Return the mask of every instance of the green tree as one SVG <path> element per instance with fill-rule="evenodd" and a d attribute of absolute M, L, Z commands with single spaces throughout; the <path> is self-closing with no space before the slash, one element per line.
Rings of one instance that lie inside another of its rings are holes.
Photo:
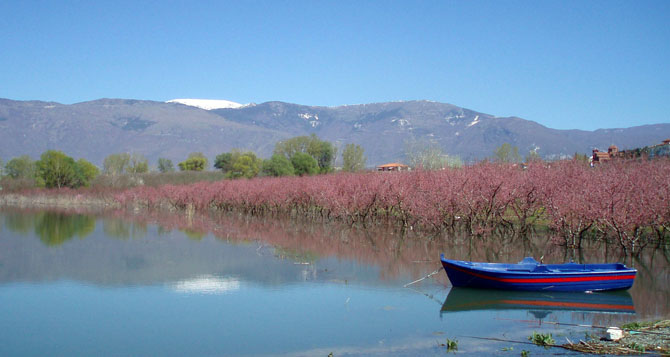
<path fill-rule="evenodd" d="M 126 168 L 126 172 L 130 174 L 139 174 L 148 172 L 148 160 L 141 154 L 137 153 L 133 153 L 129 158 L 128 164 Z"/>
<path fill-rule="evenodd" d="M 517 163 L 521 161 L 521 157 L 519 154 L 518 147 L 512 145 L 508 143 L 504 143 L 494 151 L 494 157 L 495 161 L 505 163 Z"/>
<path fill-rule="evenodd" d="M 214 167 L 220 170 L 224 173 L 226 173 L 232 169 L 233 157 L 233 153 L 231 152 L 227 152 L 216 156 L 215 161 Z"/>
<path fill-rule="evenodd" d="M 47 188 L 78 187 L 81 182 L 81 179 L 78 175 L 76 164 L 74 160 L 60 151 L 53 150 L 49 150 L 41 155 L 40 160 L 36 162 L 38 177 L 42 179 Z"/>
<path fill-rule="evenodd" d="M 248 152 L 232 151 L 232 165 L 230 170 L 226 173 L 226 177 L 231 178 L 241 178 L 239 177 L 251 178 L 257 176 L 260 171 L 260 168 L 262 164 L 262 160 L 257 157 L 254 152 Z"/>
<path fill-rule="evenodd" d="M 294 175 L 294 169 L 290 161 L 284 156 L 275 154 L 269 159 L 263 160 L 262 165 L 262 171 L 264 175 L 269 176 L 290 176 Z"/>
<path fill-rule="evenodd" d="M 175 170 L 174 167 L 173 163 L 170 159 L 164 158 L 159 158 L 158 161 L 158 168 L 159 172 L 164 173 L 172 172 Z"/>
<path fill-rule="evenodd" d="M 34 178 L 36 169 L 34 161 L 27 155 L 23 155 L 12 159 L 6 164 L 5 169 L 7 176 L 15 179 L 20 178 Z"/>
<path fill-rule="evenodd" d="M 337 149 L 332 143 L 320 140 L 315 134 L 308 136 L 302 136 L 296 137 L 279 142 L 275 145 L 274 154 L 282 155 L 292 161 L 295 154 L 300 153 L 306 153 L 308 154 L 317 161 L 318 168 L 318 172 L 323 173 L 333 172 L 333 163 L 336 157 Z"/>
<path fill-rule="evenodd" d="M 204 164 L 203 170 L 207 170 L 209 166 L 209 162 L 205 155 L 201 152 L 193 152 L 189 154 L 188 158 L 191 159 L 195 158 L 200 159 Z"/>
<path fill-rule="evenodd" d="M 88 186 L 93 179 L 99 175 L 99 169 L 94 165 L 90 162 L 82 158 L 76 161 L 76 166 L 75 166 L 79 182 L 78 186 Z"/>
<path fill-rule="evenodd" d="M 306 153 L 309 145 L 310 140 L 310 136 L 299 136 L 275 143 L 275 148 L 273 154 L 283 155 L 290 160 L 295 154 L 299 152 Z"/>
<path fill-rule="evenodd" d="M 310 145 L 307 153 L 317 160 L 319 168 L 319 173 L 325 174 L 334 171 L 333 164 L 336 158 L 337 149 L 332 143 L 325 141 L 319 141 L 313 133 L 312 135 L 314 139 Z"/>
<path fill-rule="evenodd" d="M 202 171 L 205 169 L 206 165 L 206 159 L 197 157 L 192 157 L 194 158 L 189 158 L 184 161 L 179 163 L 178 166 L 181 171 Z"/>
<path fill-rule="evenodd" d="M 311 175 L 319 173 L 320 171 L 317 160 L 310 155 L 306 153 L 300 152 L 296 152 L 293 156 L 291 160 L 292 165 L 294 169 L 295 174 L 300 176 L 307 175 Z"/>
<path fill-rule="evenodd" d="M 103 173 L 110 175 L 118 175 L 126 172 L 130 164 L 130 154 L 126 153 L 120 153 L 118 154 L 111 154 L 106 157 L 103 162 Z"/>
<path fill-rule="evenodd" d="M 4 167 L 2 158 L 0 158 L 0 179 L 4 174 Z"/>
<path fill-rule="evenodd" d="M 363 170 L 365 168 L 366 158 L 364 155 L 364 151 L 362 147 L 355 144 L 351 143 L 346 145 L 343 151 L 343 171 L 350 172 L 355 172 Z"/>

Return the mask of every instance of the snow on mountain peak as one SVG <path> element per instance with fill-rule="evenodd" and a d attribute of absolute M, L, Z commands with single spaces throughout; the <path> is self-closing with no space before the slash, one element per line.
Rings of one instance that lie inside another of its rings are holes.
<path fill-rule="evenodd" d="M 201 99 L 173 99 L 166 102 L 169 103 L 177 103 L 189 106 L 197 107 L 202 109 L 209 110 L 227 108 L 238 109 L 247 105 L 225 100 Z"/>

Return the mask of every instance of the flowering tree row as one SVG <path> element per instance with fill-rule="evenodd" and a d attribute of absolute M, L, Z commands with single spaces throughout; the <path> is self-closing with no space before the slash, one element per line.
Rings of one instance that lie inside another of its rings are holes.
<path fill-rule="evenodd" d="M 116 199 L 123 204 L 145 205 L 151 207 L 166 206 L 177 209 L 200 210 L 236 210 L 255 215 L 290 215 L 349 222 L 396 222 L 406 227 L 418 227 L 428 230 L 464 230 L 472 234 L 483 234 L 496 231 L 506 233 L 525 234 L 538 225 L 547 225 L 564 244 L 579 246 L 585 237 L 605 237 L 615 239 L 632 253 L 651 240 L 664 240 L 670 232 L 670 160 L 649 161 L 615 161 L 592 168 L 578 162 L 532 163 L 526 168 L 508 164 L 484 163 L 456 169 L 402 173 L 337 174 L 324 176 L 271 178 L 203 183 L 181 186 L 139 187 L 117 194 Z"/>

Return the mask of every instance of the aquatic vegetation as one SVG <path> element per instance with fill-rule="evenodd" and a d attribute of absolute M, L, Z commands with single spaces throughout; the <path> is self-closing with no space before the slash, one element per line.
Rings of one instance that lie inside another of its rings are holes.
<path fill-rule="evenodd" d="M 449 352 L 454 352 L 458 351 L 458 340 L 452 340 L 448 338 L 447 338 L 445 343 L 440 344 L 440 347 L 446 347 L 446 351 Z"/>
<path fill-rule="evenodd" d="M 534 332 L 531 336 L 527 337 L 530 341 L 539 346 L 543 346 L 547 347 L 555 344 L 555 341 L 550 333 L 546 334 Z"/>

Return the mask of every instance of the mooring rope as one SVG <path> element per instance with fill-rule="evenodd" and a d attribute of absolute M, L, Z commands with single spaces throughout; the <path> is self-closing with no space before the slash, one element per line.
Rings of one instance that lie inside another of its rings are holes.
<path fill-rule="evenodd" d="M 441 270 L 444 268 L 442 267 L 440 267 L 440 268 L 427 275 L 424 277 L 409 283 L 404 285 L 403 287 L 405 288 L 411 285 L 426 279 L 436 274 Z"/>

